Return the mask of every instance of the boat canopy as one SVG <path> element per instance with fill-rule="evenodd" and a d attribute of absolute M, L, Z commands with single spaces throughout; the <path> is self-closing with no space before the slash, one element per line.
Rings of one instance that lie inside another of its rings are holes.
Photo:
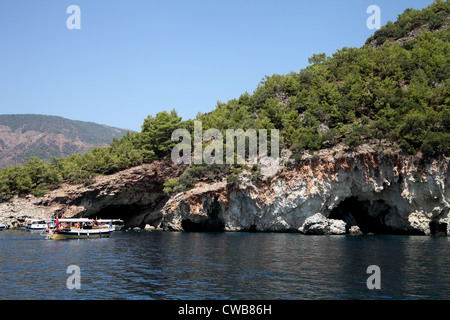
<path fill-rule="evenodd" d="M 74 223 L 83 222 L 93 222 L 94 220 L 95 219 L 81 218 L 73 218 L 75 219 L 67 218 L 58 218 L 58 222 L 66 222 L 64 223 L 71 222 L 76 222 Z"/>
<path fill-rule="evenodd" d="M 119 219 L 99 219 L 96 221 L 101 222 L 116 222 L 123 223 L 123 220 Z"/>

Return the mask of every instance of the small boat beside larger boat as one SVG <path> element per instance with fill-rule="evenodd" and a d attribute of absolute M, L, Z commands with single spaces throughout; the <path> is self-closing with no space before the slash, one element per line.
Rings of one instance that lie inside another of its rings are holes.
<path fill-rule="evenodd" d="M 120 219 L 98 219 L 97 222 L 103 224 L 109 224 L 113 226 L 115 231 L 119 231 L 124 230 L 124 221 Z"/>
<path fill-rule="evenodd" d="M 109 237 L 114 230 L 114 226 L 111 224 L 104 224 L 100 223 L 96 220 L 92 219 L 81 218 L 75 219 L 66 219 L 56 219 L 56 224 L 55 228 L 49 228 L 47 232 L 48 232 L 47 239 L 55 240 L 64 239 L 96 238 L 105 237 Z"/>
<path fill-rule="evenodd" d="M 23 225 L 23 228 L 27 231 L 42 231 L 46 229 L 47 227 L 48 222 L 42 219 L 26 219 Z"/>

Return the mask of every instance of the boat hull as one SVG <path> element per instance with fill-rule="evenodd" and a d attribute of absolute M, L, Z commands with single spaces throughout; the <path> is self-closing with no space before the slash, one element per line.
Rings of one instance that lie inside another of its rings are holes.
<path fill-rule="evenodd" d="M 25 227 L 24 230 L 26 231 L 33 232 L 37 231 L 35 232 L 41 232 L 47 229 L 45 228 L 47 227 L 43 227 L 31 228 Z"/>
<path fill-rule="evenodd" d="M 52 233 L 49 234 L 49 239 L 54 240 L 75 239 L 80 239 L 101 238 L 105 238 L 109 237 L 112 232 L 112 230 L 105 230 L 103 231 L 59 231 Z"/>

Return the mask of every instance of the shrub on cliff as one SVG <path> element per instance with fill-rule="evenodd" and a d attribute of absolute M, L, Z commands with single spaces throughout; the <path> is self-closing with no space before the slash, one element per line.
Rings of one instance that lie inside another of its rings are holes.
<path fill-rule="evenodd" d="M 31 157 L 24 166 L 17 166 L 4 168 L 0 173 L 0 199 L 7 200 L 15 194 L 26 194 L 32 192 L 37 196 L 42 196 L 48 190 L 58 187 L 62 180 L 62 176 L 55 165 L 43 160 L 41 160 L 36 157 Z"/>
<path fill-rule="evenodd" d="M 367 39 L 366 44 L 368 44 L 375 40 L 377 45 L 383 44 L 388 38 L 398 38 L 402 37 L 411 31 L 428 23 L 430 30 L 434 30 L 442 26 L 446 16 L 450 10 L 450 3 L 445 0 L 436 0 L 433 4 L 422 10 L 407 9 L 401 14 L 400 14 L 395 22 L 389 22 L 379 30 L 374 33 L 374 35 Z"/>

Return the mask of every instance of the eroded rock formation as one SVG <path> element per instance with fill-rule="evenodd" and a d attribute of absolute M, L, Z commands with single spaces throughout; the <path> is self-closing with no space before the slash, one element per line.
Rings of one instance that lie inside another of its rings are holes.
<path fill-rule="evenodd" d="M 363 233 L 392 233 L 425 234 L 448 233 L 450 203 L 448 158 L 437 159 L 427 162 L 419 157 L 401 155 L 397 152 L 389 151 L 376 151 L 373 147 L 366 145 L 360 147 L 357 152 L 347 152 L 342 148 L 320 151 L 313 156 L 307 155 L 297 163 L 286 158 L 281 162 L 277 171 L 267 176 L 256 184 L 243 177 L 241 184 L 232 186 L 224 182 L 212 184 L 203 184 L 194 189 L 171 198 L 164 207 L 162 225 L 171 230 L 260 231 L 298 231 L 308 217 L 318 213 L 325 217 L 345 221 L 347 233 L 353 226 L 358 226 Z"/>
<path fill-rule="evenodd" d="M 354 152 L 346 151 L 343 146 L 320 151 L 313 155 L 305 154 L 301 161 L 296 162 L 286 153 L 277 167 L 269 158 L 261 162 L 262 177 L 255 182 L 244 170 L 239 184 L 231 184 L 224 181 L 213 183 L 200 182 L 194 189 L 168 197 L 163 191 L 163 183 L 181 174 L 185 168 L 171 164 L 170 159 L 128 169 L 113 175 L 100 177 L 91 186 L 64 186 L 40 199 L 31 196 L 0 204 L 0 220 L 14 226 L 27 217 L 49 217 L 57 213 L 66 217 L 107 217 L 124 219 L 127 227 L 143 227 L 147 224 L 173 231 L 249 231 L 298 232 L 308 218 L 319 212 L 325 218 L 342 221 L 345 231 L 359 230 L 364 233 L 449 234 L 450 193 L 449 188 L 449 159 L 444 157 L 427 161 L 418 156 L 407 156 L 386 148 L 377 152 L 374 146 L 362 145 Z"/>
<path fill-rule="evenodd" d="M 342 220 L 335 219 L 331 219 L 324 217 L 321 213 L 316 213 L 316 214 L 306 219 L 302 226 L 299 229 L 300 232 L 305 234 L 322 235 L 338 235 L 347 233 L 346 230 L 346 222 Z"/>

